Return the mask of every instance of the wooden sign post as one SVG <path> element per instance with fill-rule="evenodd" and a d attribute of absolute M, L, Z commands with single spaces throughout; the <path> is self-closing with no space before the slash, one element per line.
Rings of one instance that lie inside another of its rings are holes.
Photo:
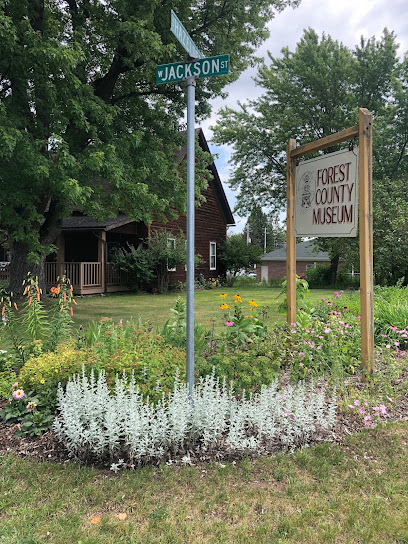
<path fill-rule="evenodd" d="M 361 321 L 361 357 L 363 370 L 368 374 L 374 373 L 374 323 L 373 300 L 373 228 L 372 205 L 372 115 L 366 108 L 359 108 L 359 124 L 311 143 L 296 148 L 296 140 L 290 139 L 287 146 L 287 256 L 286 269 L 287 291 L 287 320 L 289 324 L 296 322 L 296 235 L 300 235 L 295 228 L 296 160 L 301 157 L 357 137 L 359 138 L 358 166 L 359 228 L 360 252 L 360 289 Z M 332 184 L 344 181 L 349 167 L 341 164 L 336 171 L 336 165 L 329 174 Z M 351 200 L 353 185 L 343 183 L 343 200 L 345 191 Z M 313 218 L 329 217 L 331 224 L 334 216 L 332 207 L 329 215 L 325 216 L 315 213 Z M 314 234 L 314 236 L 336 236 L 335 231 L 330 233 Z M 339 192 L 332 192 L 340 203 Z M 351 223 L 351 212 L 347 217 L 347 221 Z M 317 183 L 324 180 L 318 177 Z M 344 210 L 344 215 L 350 210 Z M 349 236 L 343 232 L 342 236 Z"/>

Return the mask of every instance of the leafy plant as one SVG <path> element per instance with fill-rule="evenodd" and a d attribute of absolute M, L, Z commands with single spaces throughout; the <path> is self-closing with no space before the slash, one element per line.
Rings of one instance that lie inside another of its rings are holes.
<path fill-rule="evenodd" d="M 167 320 L 162 329 L 158 329 L 158 334 L 164 338 L 169 343 L 177 347 L 184 348 L 186 347 L 186 315 L 187 317 L 186 303 L 181 298 L 177 298 L 174 307 L 169 310 L 173 313 L 173 317 Z M 195 323 L 194 330 L 194 338 L 195 354 L 198 356 L 202 355 L 207 346 L 208 342 L 207 337 L 209 332 L 202 326 Z"/>
<path fill-rule="evenodd" d="M 256 337 L 262 337 L 266 330 L 263 324 L 259 319 L 256 310 L 258 305 L 253 299 L 248 302 L 249 307 L 247 311 L 244 311 L 242 298 L 238 295 L 234 295 L 234 302 L 229 305 L 225 300 L 228 295 L 224 293 L 218 296 L 223 299 L 223 303 L 218 306 L 220 310 L 227 310 L 224 314 L 224 323 L 226 328 L 225 333 L 226 339 L 236 346 L 243 346 L 252 341 Z"/>
<path fill-rule="evenodd" d="M 92 373 L 89 379 L 84 373 L 69 380 L 65 390 L 59 386 L 58 393 L 58 407 L 60 414 L 54 422 L 54 430 L 73 456 L 88 462 L 97 460 L 114 465 L 114 471 L 121 465 L 143 464 L 181 456 L 192 451 L 196 454 L 218 451 L 218 456 L 257 454 L 264 453 L 277 445 L 286 450 L 311 442 L 317 433 L 331 429 L 335 421 L 336 399 L 334 393 L 329 396 L 324 388 L 316 389 L 313 384 L 280 388 L 276 380 L 247 399 L 238 397 L 212 374 L 201 380 L 194 387 L 194 405 L 191 401 L 186 384 L 179 383 L 177 375 L 173 376 L 174 388 L 155 405 L 145 402 L 133 376 L 130 381 L 126 378 L 116 379 L 114 395 L 110 393 L 103 371 L 96 380 Z"/>
<path fill-rule="evenodd" d="M 136 248 L 131 244 L 127 243 L 127 249 L 121 247 L 114 250 L 110 259 L 114 267 L 117 269 L 128 273 L 129 280 L 128 285 L 131 290 L 139 291 L 142 286 L 146 284 L 152 279 L 154 266 L 152 254 L 147 247 L 145 247 L 141 244 Z"/>
<path fill-rule="evenodd" d="M 54 415 L 48 406 L 44 405 L 39 398 L 31 393 L 26 395 L 22 389 L 14 389 L 12 397 L 0 413 L 1 417 L 5 423 L 10 424 L 17 423 L 19 428 L 15 436 L 38 436 L 50 428 Z"/>
<path fill-rule="evenodd" d="M 51 288 L 51 293 L 57 300 L 51 313 L 46 312 L 41 298 L 42 292 L 38 284 L 38 278 L 29 274 L 24 283 L 25 287 L 23 293 L 24 299 L 22 305 L 21 316 L 18 315 L 19 309 L 11 294 L 0 299 L 0 307 L 4 326 L 0 330 L 0 334 L 8 335 L 14 351 L 13 357 L 15 371 L 22 367 L 30 358 L 35 357 L 44 352 L 55 350 L 58 343 L 69 336 L 73 309 L 72 305 L 76 303 L 73 297 L 72 287 L 69 280 L 64 276 L 56 287 Z"/>

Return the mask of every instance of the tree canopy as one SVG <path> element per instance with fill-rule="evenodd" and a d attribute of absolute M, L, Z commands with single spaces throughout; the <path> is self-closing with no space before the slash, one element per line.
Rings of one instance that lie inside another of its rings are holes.
<path fill-rule="evenodd" d="M 295 138 L 299 146 L 357 124 L 359 107 L 365 107 L 374 113 L 373 151 L 374 200 L 377 206 L 387 214 L 394 208 L 388 206 L 387 189 L 397 179 L 403 179 L 408 174 L 408 55 L 401 59 L 397 56 L 398 46 L 394 33 L 385 29 L 381 38 L 363 38 L 352 50 L 324 33 L 320 38 L 313 29 L 307 29 L 293 52 L 285 47 L 278 58 L 269 54 L 269 60 L 261 62 L 256 82 L 264 91 L 259 98 L 240 104 L 237 111 L 227 107 L 222 109 L 220 119 L 215 129 L 213 142 L 233 146 L 231 187 L 239 190 L 237 210 L 241 214 L 250 213 L 254 206 L 263 206 L 272 210 L 283 209 L 286 202 L 286 146 L 289 138 Z M 318 244 L 329 252 L 336 261 L 340 256 L 355 260 L 356 253 L 353 249 L 353 241 L 321 238 Z M 382 226 L 374 219 L 374 248 L 384 247 L 385 241 L 382 237 Z M 391 243 L 386 250 L 388 261 L 395 248 Z M 337 146 L 326 149 L 324 154 L 341 148 Z M 376 262 L 380 262 L 378 251 L 374 256 Z M 403 199 L 408 202 L 408 194 L 404 193 Z M 408 228 L 408 217 L 403 224 Z"/>
<path fill-rule="evenodd" d="M 222 245 L 220 255 L 220 260 L 226 272 L 230 273 L 234 278 L 242 269 L 249 270 L 255 265 L 260 262 L 260 257 L 262 253 L 262 249 L 255 245 L 247 243 L 242 233 L 228 235 L 224 244 Z"/>
<path fill-rule="evenodd" d="M 2 0 L 0 6 L 0 228 L 7 230 L 12 256 L 12 277 L 20 277 L 28 259 L 40 261 L 51 250 L 63 218 L 78 208 L 84 213 L 96 217 L 114 216 L 120 211 L 135 220 L 150 221 L 154 213 L 165 215 L 184 206 L 184 181 L 174 157 L 174 150 L 181 142 L 177 135 L 185 105 L 183 84 L 155 86 L 155 65 L 183 60 L 187 57 L 170 31 L 170 6 L 174 9 L 204 55 L 230 54 L 231 73 L 227 76 L 201 79 L 197 85 L 197 117 L 202 118 L 209 114 L 209 99 L 223 94 L 223 87 L 236 79 L 252 60 L 254 51 L 268 35 L 267 24 L 275 13 L 290 5 L 295 6 L 299 0 L 174 0 L 170 5 L 164 0 Z"/>

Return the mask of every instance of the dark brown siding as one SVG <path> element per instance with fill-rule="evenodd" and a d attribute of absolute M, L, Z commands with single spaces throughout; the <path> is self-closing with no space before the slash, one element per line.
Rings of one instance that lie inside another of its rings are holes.
<path fill-rule="evenodd" d="M 220 245 L 226 240 L 226 224 L 222 212 L 215 196 L 211 181 L 208 187 L 203 193 L 206 199 L 202 205 L 195 209 L 195 253 L 200 254 L 203 261 L 196 270 L 196 278 L 201 273 L 206 279 L 215 278 L 222 273 L 219 258 Z M 163 228 L 170 231 L 177 232 L 180 228 L 186 235 L 186 217 L 183 216 L 178 219 L 167 223 L 162 223 L 155 221 L 152 222 L 151 229 Z M 209 256 L 210 250 L 210 242 L 217 242 L 217 251 L 216 270 L 210 270 Z M 186 276 L 184 268 L 170 273 L 170 283 L 175 283 L 178 281 L 185 281 Z"/>

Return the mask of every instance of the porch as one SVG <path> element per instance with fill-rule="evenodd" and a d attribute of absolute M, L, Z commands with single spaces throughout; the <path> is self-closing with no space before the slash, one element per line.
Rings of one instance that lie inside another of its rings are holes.
<path fill-rule="evenodd" d="M 99 293 L 127 291 L 130 273 L 116 270 L 113 268 L 112 263 L 108 262 L 103 266 L 103 262 L 64 262 L 60 263 L 54 262 L 45 262 L 45 278 L 47 291 L 53 286 L 57 286 L 57 278 L 64 275 L 70 279 L 75 294 L 78 295 L 101 294 Z"/>

